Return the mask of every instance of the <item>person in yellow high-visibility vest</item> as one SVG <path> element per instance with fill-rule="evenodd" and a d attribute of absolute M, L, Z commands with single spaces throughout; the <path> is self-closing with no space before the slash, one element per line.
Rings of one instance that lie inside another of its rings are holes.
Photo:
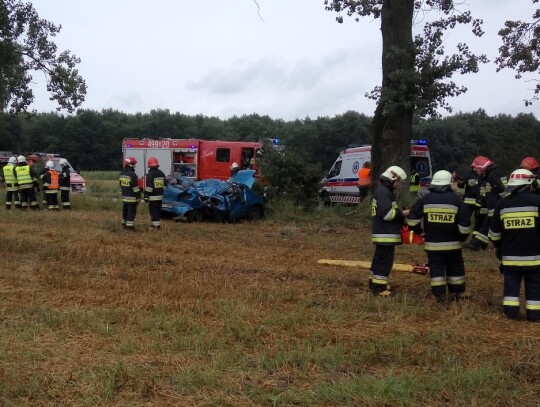
<path fill-rule="evenodd" d="M 20 208 L 21 207 L 19 199 L 18 188 L 18 184 L 15 170 L 17 163 L 17 159 L 14 157 L 10 157 L 7 165 L 3 166 L 3 174 L 4 180 L 6 187 L 6 197 L 5 206 L 7 210 L 11 209 L 13 202 L 16 208 Z"/>
<path fill-rule="evenodd" d="M 413 196 L 417 196 L 420 190 L 420 174 L 416 171 L 415 171 L 411 174 L 410 179 L 410 192 Z"/>
<path fill-rule="evenodd" d="M 29 207 L 35 210 L 39 210 L 38 202 L 35 194 L 34 189 L 38 184 L 37 177 L 34 171 L 27 162 L 24 156 L 21 155 L 17 157 L 18 166 L 15 168 L 19 189 L 19 195 L 22 209 L 26 209 Z"/>

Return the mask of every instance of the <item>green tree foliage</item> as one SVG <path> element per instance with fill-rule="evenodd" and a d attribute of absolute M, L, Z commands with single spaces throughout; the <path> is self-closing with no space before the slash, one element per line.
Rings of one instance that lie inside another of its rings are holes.
<path fill-rule="evenodd" d="M 50 94 L 50 99 L 56 101 L 59 105 L 58 110 L 63 108 L 72 113 L 83 102 L 86 94 L 86 85 L 84 79 L 79 75 L 76 65 L 81 61 L 75 56 L 70 54 L 69 50 L 59 52 L 56 45 L 50 39 L 60 31 L 61 27 L 39 17 L 31 3 L 24 3 L 18 0 L 0 0 L 0 110 L 15 113 L 26 111 L 28 107 L 35 99 L 30 85 L 32 80 L 32 72 L 41 72 L 45 75 L 47 82 L 47 90 Z"/>
<path fill-rule="evenodd" d="M 534 13 L 530 22 L 518 21 L 506 21 L 504 28 L 499 31 L 503 44 L 499 49 L 500 54 L 496 61 L 498 65 L 498 70 L 506 68 L 510 68 L 516 70 L 516 78 L 520 79 L 524 73 L 540 73 L 540 9 L 537 9 Z M 540 94 L 540 81 L 538 81 L 534 90 L 534 95 L 530 98 L 525 100 L 525 105 L 529 105 L 539 98 Z M 540 0 L 531 0 L 535 3 L 539 3 Z"/>
<path fill-rule="evenodd" d="M 408 173 L 410 168 L 409 149 L 414 114 L 423 115 L 436 115 L 439 107 L 450 110 L 450 106 L 446 102 L 447 97 L 456 96 L 466 91 L 466 87 L 460 87 L 450 80 L 456 72 L 463 74 L 477 71 L 479 63 L 487 61 L 484 55 L 476 56 L 469 49 L 466 44 L 458 44 L 456 53 L 447 56 L 443 47 L 445 31 L 459 24 L 471 25 L 473 35 L 481 36 L 481 20 L 474 20 L 469 11 L 457 12 L 454 0 L 325 0 L 326 9 L 338 13 L 337 22 L 343 22 L 343 13 L 349 16 L 364 17 L 380 19 L 383 45 L 382 52 L 382 84 L 367 96 L 378 100 L 373 120 L 373 171 L 376 176 L 391 164 L 401 165 Z M 413 37 L 413 22 L 419 14 L 425 22 L 424 15 L 432 11 L 438 12 L 441 18 L 428 21 L 424 24 L 423 32 Z"/>

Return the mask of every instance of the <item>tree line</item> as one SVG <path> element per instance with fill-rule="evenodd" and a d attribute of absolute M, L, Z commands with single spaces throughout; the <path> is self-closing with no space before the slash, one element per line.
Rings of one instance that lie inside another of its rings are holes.
<path fill-rule="evenodd" d="M 153 110 L 148 113 L 129 114 L 114 110 L 80 110 L 74 115 L 65 115 L 54 113 L 43 113 L 32 115 L 18 115 L 0 114 L 0 150 L 18 153 L 43 152 L 59 153 L 69 159 L 75 166 L 84 170 L 114 170 L 120 167 L 122 158 L 121 143 L 124 138 L 181 138 L 214 139 L 237 141 L 256 141 L 267 138 L 278 138 L 284 146 L 311 165 L 317 167 L 322 175 L 324 170 L 328 170 L 340 151 L 348 147 L 372 143 L 372 117 L 352 111 L 331 117 L 306 118 L 289 121 L 273 119 L 266 115 L 251 114 L 223 119 L 201 115 L 191 116 L 166 110 Z M 482 109 L 471 113 L 461 113 L 442 118 L 423 119 L 415 118 L 413 125 L 413 138 L 428 139 L 434 170 L 447 169 L 463 172 L 467 170 L 474 156 L 478 154 L 489 156 L 507 173 L 516 168 L 523 157 L 534 156 L 540 159 L 540 122 L 531 114 L 489 116 Z"/>

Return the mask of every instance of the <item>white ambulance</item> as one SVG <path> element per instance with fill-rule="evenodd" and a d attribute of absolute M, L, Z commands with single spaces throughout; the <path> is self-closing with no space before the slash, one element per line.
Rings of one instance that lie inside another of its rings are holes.
<path fill-rule="evenodd" d="M 323 180 L 320 194 L 325 203 L 359 203 L 358 177 L 358 172 L 366 161 L 371 161 L 371 145 L 350 148 L 342 151 Z M 421 190 L 421 194 L 426 192 L 426 188 L 430 185 L 432 176 L 432 168 L 430 155 L 427 143 L 427 140 L 411 140 L 411 169 L 417 171 L 421 178 L 420 182 Z"/>

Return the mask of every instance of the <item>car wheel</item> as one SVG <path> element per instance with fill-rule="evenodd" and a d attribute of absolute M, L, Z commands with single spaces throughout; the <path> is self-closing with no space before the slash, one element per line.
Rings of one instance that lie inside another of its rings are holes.
<path fill-rule="evenodd" d="M 186 214 L 186 218 L 189 223 L 195 222 L 199 222 L 203 220 L 204 216 L 202 212 L 198 210 L 194 210 L 192 211 L 191 211 Z"/>
<path fill-rule="evenodd" d="M 260 220 L 263 216 L 263 212 L 261 207 L 259 206 L 254 206 L 250 208 L 245 218 L 251 221 L 256 221 Z"/>

